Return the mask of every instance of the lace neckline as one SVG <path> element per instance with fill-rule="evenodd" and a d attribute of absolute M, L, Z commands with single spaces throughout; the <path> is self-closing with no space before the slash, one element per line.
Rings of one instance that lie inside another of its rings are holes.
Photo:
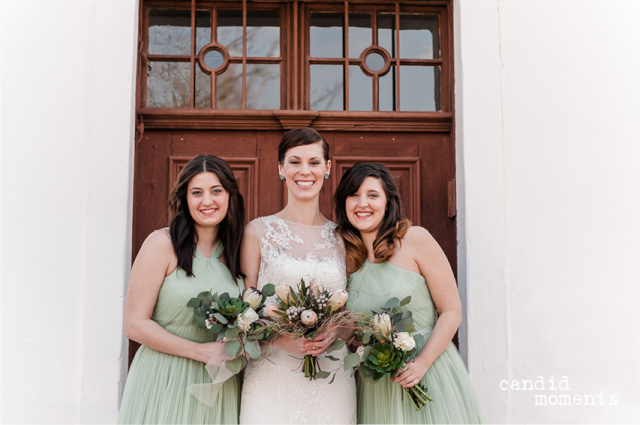
<path fill-rule="evenodd" d="M 273 215 L 270 217 L 274 217 L 277 220 L 281 221 L 289 225 L 289 224 L 306 227 L 311 228 L 324 228 L 331 225 L 332 221 L 328 220 L 326 223 L 319 225 L 308 225 L 288 220 L 286 220 L 276 216 L 277 215 Z"/>

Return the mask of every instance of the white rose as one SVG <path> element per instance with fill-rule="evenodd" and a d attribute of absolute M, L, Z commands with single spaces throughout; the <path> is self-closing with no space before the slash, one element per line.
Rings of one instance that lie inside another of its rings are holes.
<path fill-rule="evenodd" d="M 393 336 L 393 345 L 397 348 L 403 351 L 409 351 L 415 348 L 416 343 L 413 337 L 407 332 L 396 332 Z"/>
<path fill-rule="evenodd" d="M 243 301 L 248 303 L 253 310 L 258 309 L 262 301 L 263 296 L 262 292 L 257 289 L 253 287 L 251 287 L 243 293 Z"/>
<path fill-rule="evenodd" d="M 255 311 L 250 307 L 242 313 L 238 318 L 238 327 L 246 331 L 250 329 L 252 323 L 256 321 L 259 317 Z"/>
<path fill-rule="evenodd" d="M 387 338 L 392 328 L 391 317 L 386 313 L 380 313 L 378 314 L 374 314 L 373 323 L 374 328 L 381 333 Z"/>

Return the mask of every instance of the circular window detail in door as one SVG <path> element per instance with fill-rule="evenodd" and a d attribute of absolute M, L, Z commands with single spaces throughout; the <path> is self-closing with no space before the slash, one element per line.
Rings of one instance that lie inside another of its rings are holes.
<path fill-rule="evenodd" d="M 370 46 L 362 52 L 361 57 L 360 55 L 361 67 L 366 74 L 371 76 L 375 75 L 380 76 L 384 75 L 389 71 L 391 64 L 391 58 L 389 53 L 384 48 L 377 46 Z"/>
<path fill-rule="evenodd" d="M 215 44 L 209 44 L 202 49 L 199 54 L 199 64 L 205 72 L 210 73 L 220 74 L 225 71 L 229 64 L 229 56 L 227 50 L 222 46 Z"/>

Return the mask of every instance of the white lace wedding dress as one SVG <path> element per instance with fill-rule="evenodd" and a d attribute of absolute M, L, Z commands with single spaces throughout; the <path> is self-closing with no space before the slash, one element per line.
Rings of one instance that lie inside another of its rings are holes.
<path fill-rule="evenodd" d="M 342 362 L 335 362 L 325 358 L 324 354 L 319 357 L 321 369 L 326 372 L 338 369 L 334 382 L 329 385 L 329 379 L 310 380 L 305 378 L 301 368 L 303 356 L 295 356 L 268 344 L 262 344 L 263 355 L 258 361 L 250 363 L 245 370 L 241 401 L 240 424 L 339 424 L 356 423 L 356 387 L 350 371 L 345 372 L 341 366 Z M 335 223 L 329 222 L 322 226 L 308 226 L 282 220 L 274 216 L 257 218 L 251 222 L 257 229 L 261 247 L 261 260 L 257 285 L 260 290 L 267 283 L 297 286 L 302 278 L 307 282 L 319 277 L 327 290 L 346 289 L 345 257 L 343 241 L 335 234 Z M 340 352 L 330 354 L 341 359 L 348 353 L 344 347 Z"/>

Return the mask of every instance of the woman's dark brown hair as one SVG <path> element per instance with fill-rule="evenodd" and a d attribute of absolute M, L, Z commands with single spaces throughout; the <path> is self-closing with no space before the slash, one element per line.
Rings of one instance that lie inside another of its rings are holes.
<path fill-rule="evenodd" d="M 285 133 L 278 147 L 278 163 L 282 164 L 285 158 L 286 152 L 290 149 L 298 146 L 311 144 L 321 142 L 324 160 L 329 161 L 329 146 L 325 138 L 322 136 L 315 130 L 309 127 L 301 127 L 292 129 Z"/>
<path fill-rule="evenodd" d="M 403 238 L 411 226 L 411 222 L 404 217 L 402 210 L 402 205 L 398 190 L 390 172 L 384 165 L 374 162 L 360 162 L 351 167 L 343 176 L 334 195 L 335 210 L 339 232 L 345 241 L 347 263 L 353 264 L 354 268 L 351 272 L 358 270 L 367 258 L 367 250 L 360 236 L 360 232 L 349 222 L 345 207 L 346 198 L 358 191 L 364 180 L 368 177 L 374 177 L 379 179 L 387 199 L 385 214 L 373 244 L 375 263 L 383 263 L 393 255 L 395 242 Z"/>
<path fill-rule="evenodd" d="M 178 267 L 182 268 L 189 276 L 193 276 L 193 259 L 198 240 L 198 236 L 194 221 L 189 211 L 187 199 L 188 186 L 193 177 L 200 173 L 211 172 L 217 175 L 223 187 L 229 194 L 229 201 L 227 215 L 219 224 L 218 237 L 224 248 L 223 257 L 234 278 L 243 277 L 240 268 L 239 251 L 244 229 L 244 202 L 234 175 L 229 165 L 223 159 L 210 155 L 200 155 L 188 162 L 178 176 L 178 180 L 169 197 L 169 206 L 172 217 L 170 225 L 170 235 L 174 250 L 178 259 Z"/>

